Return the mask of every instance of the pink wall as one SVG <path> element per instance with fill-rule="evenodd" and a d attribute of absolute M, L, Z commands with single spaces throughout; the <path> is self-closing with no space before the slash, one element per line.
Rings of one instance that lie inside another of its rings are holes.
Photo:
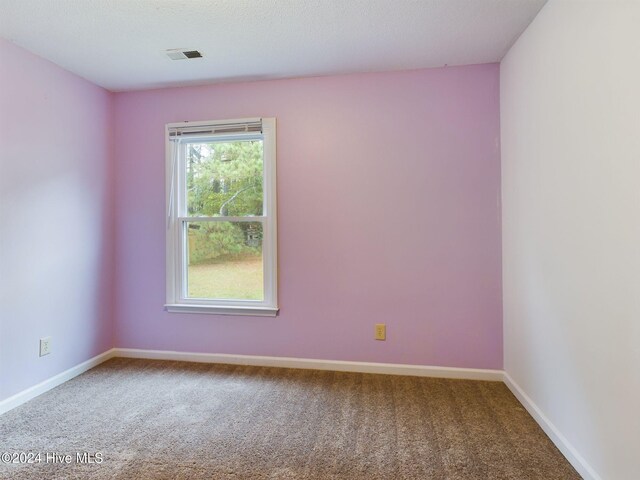
<path fill-rule="evenodd" d="M 112 177 L 112 94 L 4 40 L 0 40 L 0 184 L 0 400 L 12 395 L 101 353 L 113 346 L 112 318 L 113 252 Z M 39 337 L 52 336 L 53 351 L 49 356 L 38 358 Z"/>
<path fill-rule="evenodd" d="M 500 185 L 498 64 L 392 73 L 367 74 L 168 89 L 117 94 L 115 100 L 116 140 L 116 343 L 119 347 L 486 368 L 502 368 Z M 164 125 L 168 122 L 249 117 L 277 117 L 278 127 L 278 164 L 280 316 L 271 318 L 170 314 L 163 311 L 165 291 L 164 255 L 165 217 L 164 166 Z M 373 341 L 373 323 L 386 322 L 389 336 L 386 342 Z"/>

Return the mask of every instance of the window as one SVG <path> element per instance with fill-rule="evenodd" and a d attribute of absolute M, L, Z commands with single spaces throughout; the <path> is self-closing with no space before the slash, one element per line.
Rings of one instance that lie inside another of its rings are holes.
<path fill-rule="evenodd" d="M 167 311 L 174 312 L 275 316 L 277 311 L 276 180 L 276 135 L 274 118 L 219 121 L 172 123 L 166 127 L 167 159 L 166 171 L 167 181 Z"/>

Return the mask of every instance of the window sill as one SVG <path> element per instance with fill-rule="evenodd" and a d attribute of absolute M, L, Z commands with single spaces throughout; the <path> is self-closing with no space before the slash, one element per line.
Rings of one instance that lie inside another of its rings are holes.
<path fill-rule="evenodd" d="M 202 305 L 172 304 L 165 304 L 165 310 L 170 313 L 188 313 L 205 314 L 228 315 L 255 316 L 270 316 L 275 317 L 279 310 L 277 307 L 238 306 L 224 306 Z"/>

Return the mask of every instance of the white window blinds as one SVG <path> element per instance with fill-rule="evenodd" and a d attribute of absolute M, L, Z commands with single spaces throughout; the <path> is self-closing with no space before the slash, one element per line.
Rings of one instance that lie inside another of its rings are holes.
<path fill-rule="evenodd" d="M 255 133 L 259 134 L 262 133 L 262 118 L 257 118 L 238 121 L 232 121 L 221 123 L 213 123 L 205 125 L 190 125 L 189 122 L 185 122 L 184 126 L 171 126 L 168 130 L 170 140 L 178 140 L 196 137 L 204 137 L 229 136 Z"/>

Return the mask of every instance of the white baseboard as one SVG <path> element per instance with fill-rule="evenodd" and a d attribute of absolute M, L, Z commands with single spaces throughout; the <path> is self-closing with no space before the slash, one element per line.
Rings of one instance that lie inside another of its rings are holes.
<path fill-rule="evenodd" d="M 210 363 L 305 369 L 325 370 L 351 372 L 414 376 L 459 379 L 503 381 L 503 370 L 497 370 L 426 366 L 418 365 L 377 363 L 346 361 L 324 360 L 301 358 L 243 355 L 199 353 L 151 350 L 116 348 L 114 356 L 118 357 Z"/>
<path fill-rule="evenodd" d="M 50 390 L 100 364 L 114 357 L 150 359 L 195 362 L 306 369 L 416 376 L 458 379 L 497 381 L 503 381 L 503 371 L 493 370 L 396 364 L 308 359 L 302 358 L 199 353 L 117 348 L 113 348 L 105 352 L 40 383 L 14 395 L 0 402 L 0 415 Z"/>
<path fill-rule="evenodd" d="M 539 425 L 565 457 L 577 471 L 585 480 L 603 480 L 597 473 L 578 452 L 551 421 L 547 418 L 541 410 L 516 382 L 510 376 L 507 372 L 504 372 L 504 382 L 511 391 Z"/>
<path fill-rule="evenodd" d="M 1 415 L 46 392 L 79 375 L 113 357 L 115 353 L 115 349 L 111 349 L 86 361 L 48 379 L 23 391 L 16 394 L 0 402 L 0 415 Z"/>

